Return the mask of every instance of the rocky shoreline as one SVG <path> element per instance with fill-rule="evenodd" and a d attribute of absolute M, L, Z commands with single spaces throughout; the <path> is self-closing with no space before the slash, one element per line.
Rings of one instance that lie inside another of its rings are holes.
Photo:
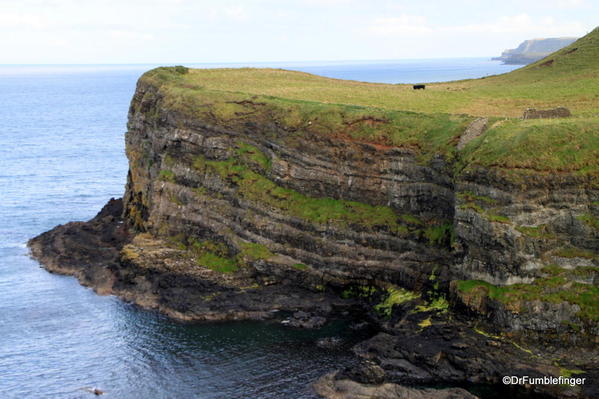
<path fill-rule="evenodd" d="M 304 324 L 311 326 L 316 318 L 316 324 L 321 325 L 319 318 L 329 317 L 348 312 L 355 303 L 330 294 L 311 291 L 289 285 L 275 284 L 252 273 L 231 275 L 220 274 L 197 266 L 181 251 L 160 240 L 147 235 L 135 235 L 122 217 L 122 199 L 111 199 L 95 218 L 87 222 L 73 222 L 59 226 L 30 240 L 28 244 L 32 254 L 49 272 L 75 276 L 81 284 L 92 288 L 100 295 L 114 295 L 147 309 L 157 310 L 177 320 L 191 321 L 263 320 L 276 318 L 277 312 L 309 312 Z"/>
<path fill-rule="evenodd" d="M 114 295 L 147 309 L 156 310 L 182 321 L 278 320 L 292 328 L 318 328 L 332 318 L 347 318 L 378 331 L 370 338 L 356 345 L 352 350 L 358 360 L 357 365 L 323 377 L 313 385 L 320 396 L 331 399 L 353 399 L 371 397 L 386 399 L 410 398 L 421 399 L 477 398 L 460 386 L 476 384 L 523 397 L 548 398 L 593 398 L 599 396 L 599 371 L 597 354 L 590 350 L 566 348 L 537 348 L 521 343 L 507 336 L 497 336 L 485 331 L 491 326 L 447 310 L 416 310 L 423 302 L 416 299 L 394 307 L 390 318 L 382 318 L 374 312 L 368 300 L 345 299 L 332 292 L 315 292 L 284 283 L 273 284 L 254 274 L 234 277 L 200 270 L 198 275 L 190 271 L 189 260 L 164 243 L 131 233 L 131 228 L 122 218 L 122 200 L 112 198 L 97 216 L 88 222 L 73 222 L 59 226 L 28 241 L 32 256 L 50 272 L 74 276 L 101 295 Z M 501 384 L 501 378 L 506 375 L 540 377 L 548 375 L 558 376 L 571 369 L 579 370 L 590 383 L 577 387 L 552 386 L 548 385 L 521 387 L 510 390 Z M 131 257 L 131 253 L 122 249 L 138 248 L 138 258 Z M 456 386 L 448 389 L 418 388 L 424 386 Z M 280 314 L 294 312 L 290 318 L 281 319 Z"/>

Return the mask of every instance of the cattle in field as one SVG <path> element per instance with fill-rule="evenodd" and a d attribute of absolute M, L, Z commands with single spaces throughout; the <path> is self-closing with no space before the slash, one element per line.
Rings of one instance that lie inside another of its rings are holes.
<path fill-rule="evenodd" d="M 413 85 L 413 89 L 416 90 L 420 90 L 420 89 L 424 90 L 425 89 L 425 85 L 423 84 L 415 84 L 417 85 Z"/>

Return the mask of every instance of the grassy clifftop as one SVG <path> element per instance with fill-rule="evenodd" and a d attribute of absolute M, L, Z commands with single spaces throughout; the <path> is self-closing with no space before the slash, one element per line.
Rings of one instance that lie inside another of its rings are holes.
<path fill-rule="evenodd" d="M 427 113 L 440 112 L 456 114 L 463 113 L 471 115 L 510 117 L 520 116 L 526 107 L 544 108 L 562 105 L 570 108 L 575 115 L 597 115 L 599 100 L 599 27 L 571 45 L 538 62 L 510 73 L 479 79 L 430 84 L 424 91 L 414 91 L 410 85 L 377 84 L 324 78 L 305 73 L 273 69 L 226 69 L 190 70 L 185 79 L 187 85 L 214 90 L 236 92 L 326 103 L 345 104 Z"/>
<path fill-rule="evenodd" d="M 248 119 L 276 124 L 290 130 L 326 134 L 383 145 L 409 147 L 417 150 L 427 158 L 437 153 L 454 154 L 457 141 L 467 125 L 477 116 L 490 117 L 491 129 L 465 147 L 463 159 L 481 166 L 553 172 L 578 172 L 599 176 L 599 167 L 596 161 L 599 157 L 599 27 L 571 45 L 533 64 L 506 74 L 477 79 L 429 84 L 425 90 L 414 91 L 411 85 L 378 84 L 331 79 L 298 72 L 275 69 L 216 69 L 158 68 L 145 74 L 141 79 L 159 88 L 169 107 L 200 117 L 207 122 L 233 127 L 242 127 Z M 565 119 L 523 121 L 518 118 L 527 107 L 544 108 L 568 106 L 574 117 Z"/>

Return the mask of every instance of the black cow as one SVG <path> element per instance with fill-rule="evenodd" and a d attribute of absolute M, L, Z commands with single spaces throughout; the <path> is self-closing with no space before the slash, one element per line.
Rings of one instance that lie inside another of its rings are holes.
<path fill-rule="evenodd" d="M 413 89 L 416 90 L 422 89 L 423 90 L 425 89 L 425 85 L 423 84 L 415 84 L 417 85 L 413 85 Z"/>

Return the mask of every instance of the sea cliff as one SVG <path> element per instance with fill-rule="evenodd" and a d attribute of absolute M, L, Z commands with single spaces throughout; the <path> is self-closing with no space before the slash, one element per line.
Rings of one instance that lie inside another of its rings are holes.
<path fill-rule="evenodd" d="M 539 60 L 558 50 L 571 44 L 576 41 L 576 37 L 563 37 L 561 38 L 546 38 L 525 40 L 516 48 L 503 51 L 500 57 L 493 58 L 493 60 L 499 60 L 506 64 L 510 64 L 525 65 Z"/>
<path fill-rule="evenodd" d="M 579 387 L 535 386 L 528 389 L 557 397 L 590 398 L 597 394 L 598 360 L 599 183 L 596 159 L 599 137 L 595 118 L 527 121 L 494 117 L 482 119 L 463 114 L 418 113 L 396 109 L 319 102 L 221 89 L 215 72 L 176 67 L 151 70 L 140 79 L 130 107 L 126 146 L 130 167 L 123 200 L 112 200 L 91 222 L 66 224 L 29 241 L 32 252 L 50 271 L 75 275 L 86 284 L 184 320 L 275 319 L 282 310 L 296 313 L 285 321 L 297 327 L 318 327 L 332 317 L 347 317 L 376 326 L 378 333 L 354 349 L 361 365 L 322 379 L 316 391 L 335 398 L 349 385 L 356 391 L 383 384 L 499 384 L 504 375 L 581 375 L 590 382 Z M 297 78 L 295 72 L 243 70 L 239 85 L 271 75 Z M 402 390 L 386 386 L 387 398 Z"/>

